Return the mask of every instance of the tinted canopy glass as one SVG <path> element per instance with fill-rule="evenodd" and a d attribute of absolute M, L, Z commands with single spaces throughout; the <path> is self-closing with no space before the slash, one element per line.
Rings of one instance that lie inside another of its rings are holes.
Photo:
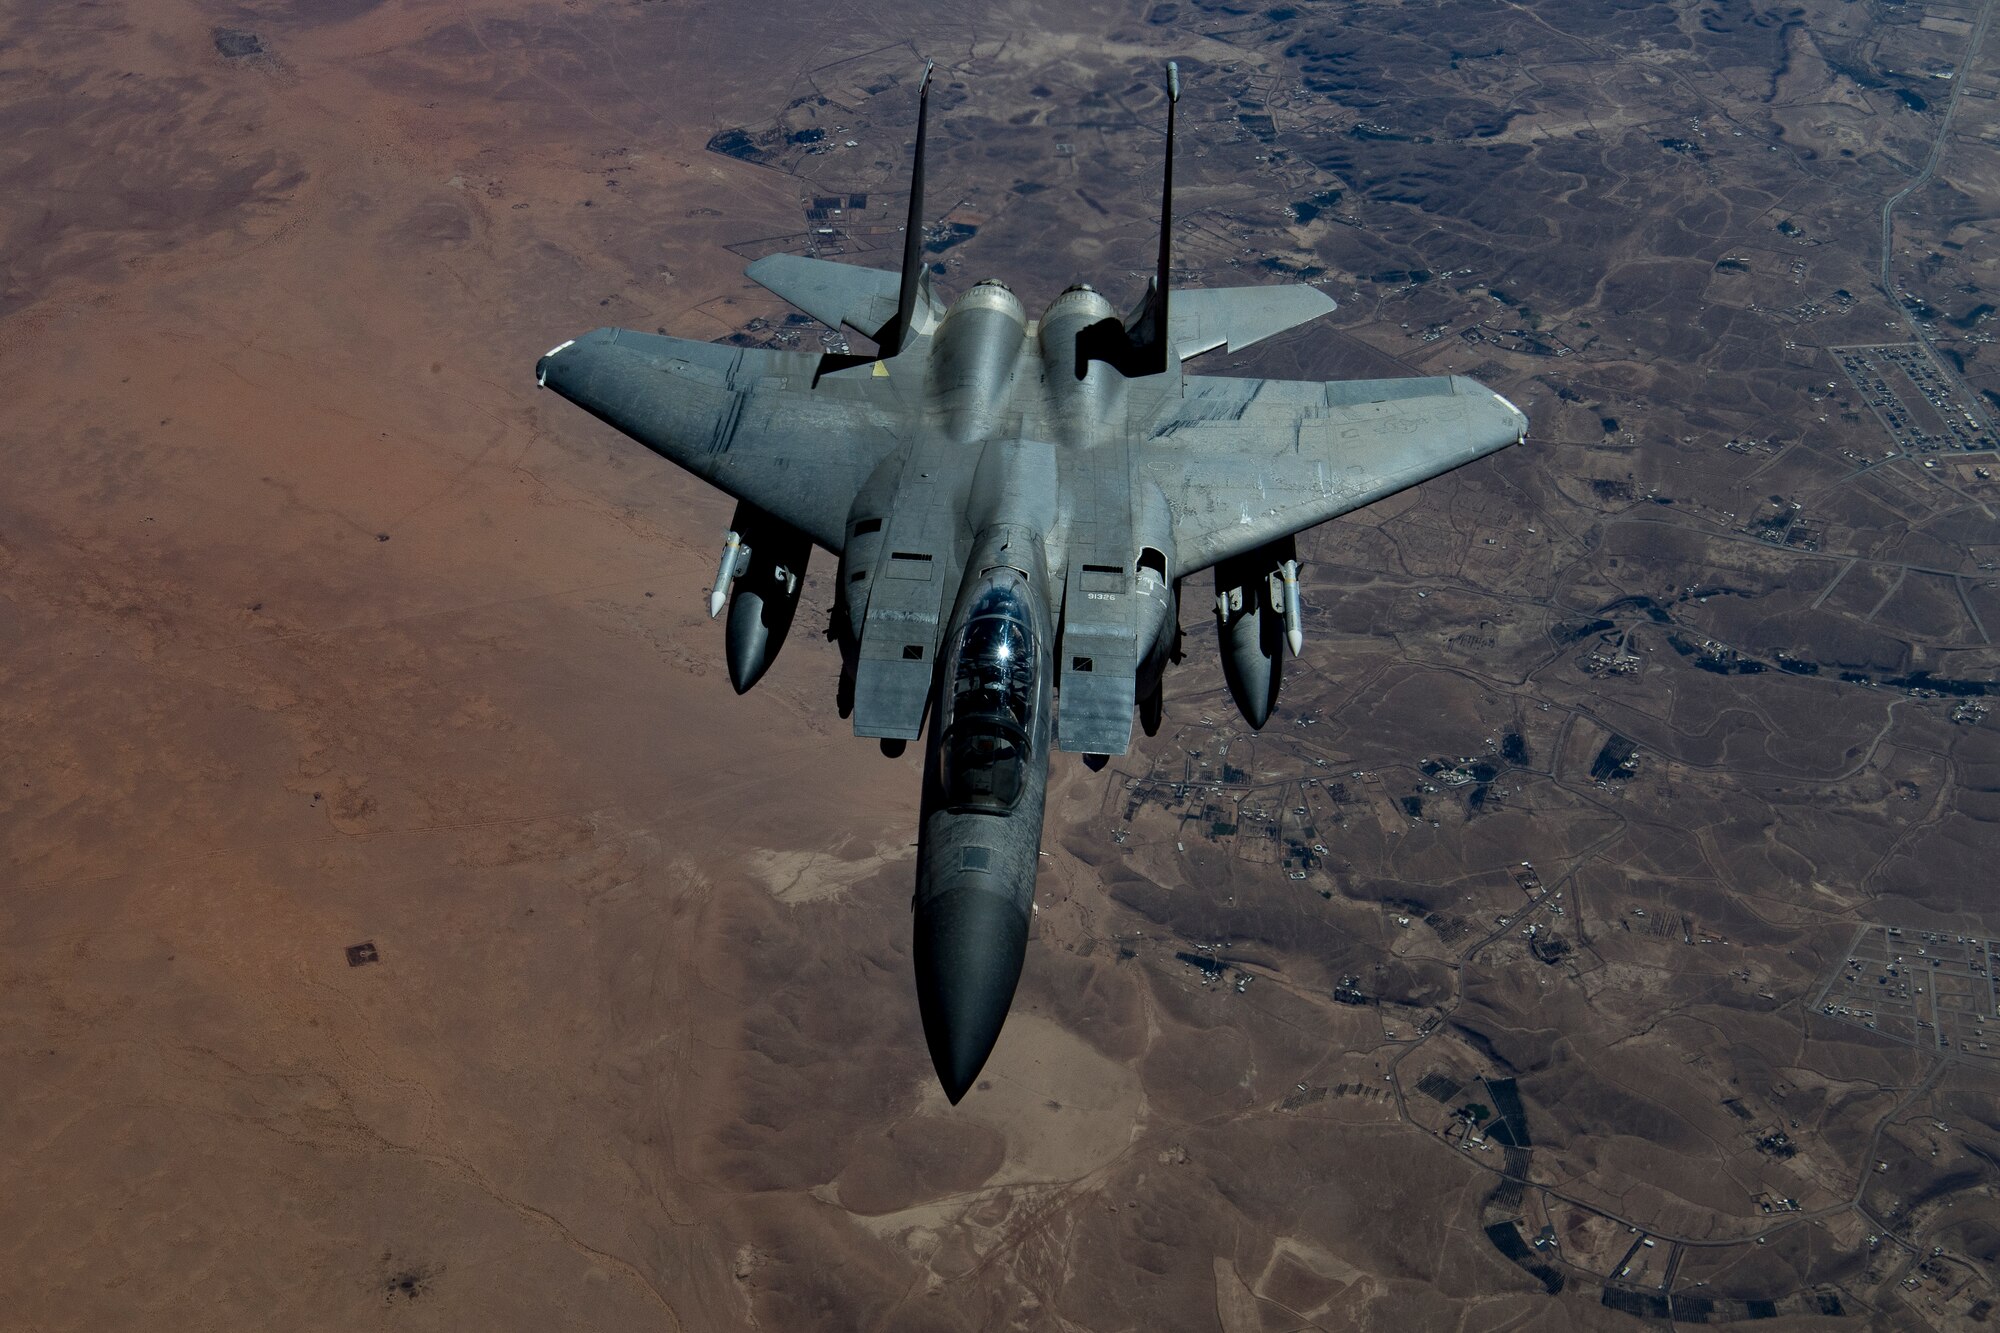
<path fill-rule="evenodd" d="M 1031 617 L 1019 576 L 1004 575 L 978 596 L 951 656 L 941 773 L 949 804 L 1005 810 L 1017 803 L 1024 786 L 1034 724 L 1037 656 Z"/>

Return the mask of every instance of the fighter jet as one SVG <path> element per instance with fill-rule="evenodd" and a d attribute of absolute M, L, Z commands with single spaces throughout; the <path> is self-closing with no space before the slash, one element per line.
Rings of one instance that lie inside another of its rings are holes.
<path fill-rule="evenodd" d="M 1169 280 L 1177 67 L 1168 64 L 1165 167 L 1156 276 L 1125 318 L 1092 286 L 1068 287 L 1033 321 L 1007 285 L 988 278 L 944 304 L 925 256 L 924 149 L 931 68 L 923 76 L 900 273 L 778 253 L 750 264 L 746 275 L 814 318 L 873 340 L 875 355 L 756 350 L 605 327 L 559 344 L 536 364 L 537 382 L 739 501 L 707 605 L 713 618 L 727 601 L 726 659 L 735 690 L 748 691 L 767 670 L 790 630 L 813 546 L 839 561 L 831 628 L 842 655 L 839 710 L 891 754 L 928 729 L 914 894 L 914 969 L 923 1028 L 938 1077 L 954 1105 L 975 1082 L 998 1038 L 1021 973 L 1030 925 L 1051 749 L 1108 757 L 1128 750 L 1135 711 L 1149 736 L 1160 726 L 1164 668 L 1181 657 L 1179 609 L 1187 579 L 1210 570 L 1225 682 L 1248 724 L 1262 727 L 1279 693 L 1285 655 L 1303 650 L 1303 624 L 1295 534 L 1524 439 L 1526 417 L 1489 388 L 1462 376 L 1315 383 L 1189 375 L 1182 363 L 1209 350 L 1238 350 L 1334 310 L 1334 300 L 1308 285 L 1172 290 Z"/>

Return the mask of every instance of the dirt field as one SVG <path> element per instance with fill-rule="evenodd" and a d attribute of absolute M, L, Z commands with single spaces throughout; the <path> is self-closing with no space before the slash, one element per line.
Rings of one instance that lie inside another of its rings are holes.
<path fill-rule="evenodd" d="M 1861 923 L 2000 935 L 1988 885 L 2000 780 L 1994 457 L 1942 434 L 2000 404 L 1991 328 L 1994 50 L 1982 8 L 1458 6 L 724 6 L 687 0 L 113 4 L 0 18 L 0 752 L 0 1324 L 27 1329 L 1638 1329 L 1649 1319 L 1972 1328 L 2000 1301 L 2000 1077 L 1974 1050 L 1936 1050 L 1814 1006 Z M 1531 444 L 1307 536 L 1309 642 L 1264 733 L 1248 734 L 1222 688 L 1202 574 L 1187 586 L 1188 663 L 1169 677 L 1167 727 L 1098 774 L 1058 756 L 1030 958 L 1012 1019 L 978 1089 L 950 1108 L 926 1059 L 910 977 L 908 911 L 920 757 L 884 758 L 835 717 L 829 557 L 817 553 L 798 632 L 766 681 L 739 700 L 702 605 L 728 503 L 534 387 L 536 356 L 597 324 L 812 346 L 822 332 L 740 277 L 757 254 L 807 250 L 887 266 L 902 205 L 912 75 L 937 58 L 932 243 L 945 290 L 1000 272 L 1033 308 L 1081 276 L 1128 300 L 1151 254 L 1161 59 L 1187 74 L 1177 260 L 1190 284 L 1317 280 L 1342 303 L 1333 321 L 1204 370 L 1310 377 L 1473 372 L 1531 410 Z M 1836 347 L 1917 347 L 1880 391 Z M 1893 301 L 1878 288 L 1881 207 L 1915 181 L 1894 219 Z"/>

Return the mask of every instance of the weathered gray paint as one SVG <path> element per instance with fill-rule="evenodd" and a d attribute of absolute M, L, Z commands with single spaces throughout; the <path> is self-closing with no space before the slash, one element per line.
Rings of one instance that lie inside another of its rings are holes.
<path fill-rule="evenodd" d="M 602 328 L 556 348 L 537 365 L 539 382 L 744 503 L 757 548 L 797 553 L 786 526 L 841 557 L 835 622 L 857 735 L 911 740 L 948 701 L 939 658 L 962 640 L 974 599 L 1016 570 L 1034 621 L 1032 725 L 1012 748 L 1026 757 L 1017 800 L 1000 811 L 978 791 L 951 793 L 940 778 L 947 720 L 936 721 L 926 757 L 915 905 L 918 990 L 932 1056 L 953 1102 L 976 1077 L 1012 1001 L 1032 909 L 1050 747 L 1108 755 L 1128 748 L 1135 703 L 1156 723 L 1160 677 L 1177 637 L 1177 591 L 1185 576 L 1216 566 L 1226 676 L 1245 715 L 1261 726 L 1277 694 L 1285 639 L 1270 576 L 1293 534 L 1522 439 L 1526 418 L 1483 386 L 1462 377 L 1317 383 L 1183 376 L 1181 361 L 1209 349 L 1241 348 L 1333 309 L 1332 300 L 1309 286 L 1165 292 L 1166 238 L 1160 275 L 1135 324 L 1121 324 L 1102 295 L 1073 287 L 1032 323 L 1005 287 L 981 283 L 942 311 L 914 260 L 903 277 L 783 255 L 756 261 L 749 274 L 820 320 L 887 340 L 879 359 L 736 348 Z M 732 605 L 731 679 L 747 689 L 783 638 L 746 599 L 784 595 L 768 570 L 758 592 L 740 588 Z M 967 737 L 1014 736 L 1011 723 Z"/>

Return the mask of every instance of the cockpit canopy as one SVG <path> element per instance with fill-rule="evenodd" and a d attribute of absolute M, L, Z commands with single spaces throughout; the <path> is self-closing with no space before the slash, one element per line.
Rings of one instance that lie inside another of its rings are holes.
<path fill-rule="evenodd" d="M 978 595 L 949 658 L 940 775 L 948 803 L 953 807 L 1008 811 L 1018 802 L 1024 788 L 1033 742 L 1038 694 L 1038 654 L 1031 609 L 1021 575 L 1005 570 Z"/>

